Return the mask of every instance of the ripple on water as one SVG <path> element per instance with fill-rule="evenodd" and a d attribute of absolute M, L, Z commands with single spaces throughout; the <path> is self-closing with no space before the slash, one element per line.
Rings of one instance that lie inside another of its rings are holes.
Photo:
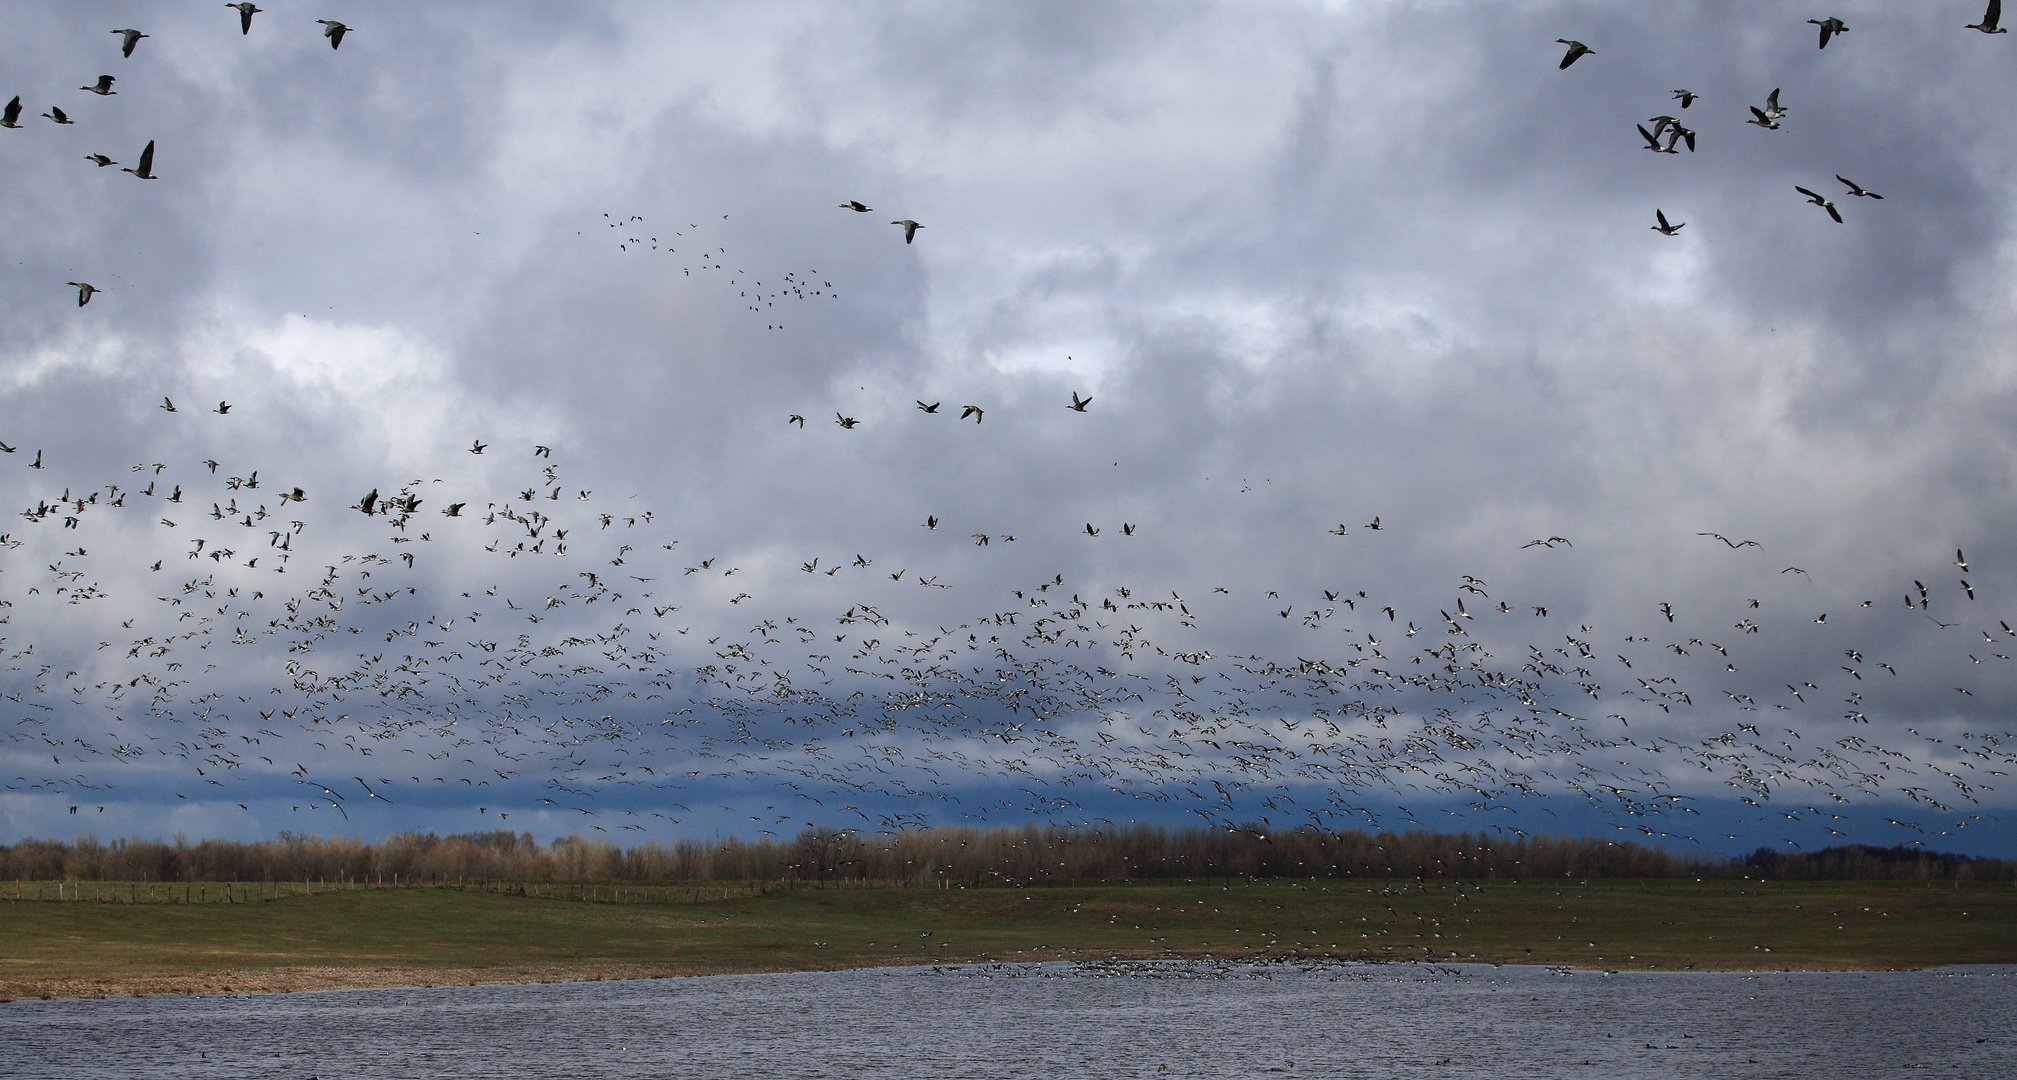
<path fill-rule="evenodd" d="M 1414 964 L 1147 962 L 954 966 L 610 982 L 176 998 L 26 1001 L 0 1006 L 0 1074 L 16 1078 L 98 1076 L 213 1067 L 221 1075 L 356 1077 L 620 1077 L 793 1078 L 1245 1077 L 1817 1077 L 1894 1076 L 1915 1066 L 1958 1077 L 2017 1077 L 2017 967 L 1977 967 L 1901 973 L 1571 973 L 1563 969 Z"/>

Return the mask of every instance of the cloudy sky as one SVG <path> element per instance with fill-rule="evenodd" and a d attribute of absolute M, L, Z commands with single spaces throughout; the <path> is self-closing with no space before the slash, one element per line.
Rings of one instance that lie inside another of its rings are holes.
<path fill-rule="evenodd" d="M 245 34 L 218 3 L 46 5 L 12 12 L 0 59 L 21 127 L 2 131 L 1 486 L 11 511 L 0 569 L 9 742 L 0 742 L 0 835 L 228 835 L 506 827 L 634 840 L 983 819 L 1598 831 L 1722 850 L 1858 841 L 2006 851 L 2012 636 L 2013 285 L 2014 40 L 1966 31 L 1980 4 L 1557 4 L 475 5 L 273 1 Z M 1345 699 L 1394 708 L 1389 736 L 1469 715 L 1471 734 L 1398 771 L 1355 709 L 1321 776 L 1285 763 L 1311 710 L 1253 669 L 1335 664 Z M 1252 749 L 1206 744 L 1182 699 L 1062 694 L 1037 737 L 1008 733 L 995 660 L 1052 693 L 1087 671 L 1125 686 L 1210 674 Z M 877 650 L 912 639 L 966 655 L 911 682 L 958 715 L 811 732 L 870 686 Z M 746 716 L 720 702 L 742 642 L 788 642 L 762 669 L 797 680 Z M 1554 664 L 1508 698 L 1417 678 L 1469 647 L 1489 672 Z M 1669 114 L 1696 133 L 1695 150 L 1650 154 L 1634 127 Z M 1047 582 L 1084 633 L 1028 639 Z M 408 523 L 345 508 L 369 490 L 421 498 Z M 481 661 L 517 650 L 524 679 L 475 686 Z M 1779 89 L 1779 129 L 1745 123 Z M 1824 51 L 1808 18 L 1848 23 Z M 154 180 L 126 174 L 152 139 Z M 1595 50 L 1563 71 L 1561 37 Z M 147 31 L 129 59 L 109 28 Z M 1504 736 L 1519 713 L 1553 734 Z M 333 51 L 317 18 L 353 26 Z"/>

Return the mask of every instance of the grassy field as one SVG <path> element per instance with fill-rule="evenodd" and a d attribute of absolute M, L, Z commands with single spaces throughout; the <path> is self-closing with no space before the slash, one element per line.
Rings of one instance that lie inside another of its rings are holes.
<path fill-rule="evenodd" d="M 226 904 L 221 884 L 192 887 L 190 904 L 158 884 L 151 904 L 145 886 L 67 885 L 64 896 L 0 888 L 0 997 L 289 990 L 341 987 L 640 977 L 944 962 L 1167 957 L 1315 956 L 1562 964 L 1613 969 L 1882 969 L 1976 962 L 2017 963 L 2017 887 L 1979 883 L 1649 881 L 1497 882 L 1235 881 L 952 890 L 882 888 L 693 890 L 685 886 L 541 886 L 544 896 L 449 888 L 357 889 L 307 893 L 241 891 Z"/>

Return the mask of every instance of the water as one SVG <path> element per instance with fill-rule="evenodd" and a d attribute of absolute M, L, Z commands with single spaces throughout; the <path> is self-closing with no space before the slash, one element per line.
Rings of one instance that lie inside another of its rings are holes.
<path fill-rule="evenodd" d="M 0 1075 L 22 1078 L 160 1074 L 294 1077 L 587 1077 L 824 1078 L 1297 1077 L 1893 1077 L 1919 1067 L 1946 1077 L 2017 1077 L 2017 967 L 1975 967 L 1911 973 L 1621 974 L 1449 965 L 1160 963 L 973 966 L 587 983 L 176 998 L 22 1001 L 0 1006 Z"/>

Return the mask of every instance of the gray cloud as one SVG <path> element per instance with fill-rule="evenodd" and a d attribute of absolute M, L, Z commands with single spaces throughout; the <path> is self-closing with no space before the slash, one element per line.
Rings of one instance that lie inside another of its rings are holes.
<path fill-rule="evenodd" d="M 1959 30 L 1973 16 L 1845 4 L 1852 32 L 1822 52 L 1793 8 L 1719 3 L 1673 12 L 1595 3 L 1465 11 L 1394 6 L 1169 6 L 705 10 L 354 6 L 358 32 L 333 53 L 302 11 L 265 12 L 242 40 L 230 12 L 28 12 L 1 51 L 27 102 L 77 100 L 77 126 L 0 132 L 15 179 L 0 215 L 16 257 L 0 274 L 15 314 L 0 332 L 7 443 L 46 450 L 58 487 L 127 482 L 134 462 L 165 462 L 187 477 L 207 457 L 312 491 L 315 551 L 354 554 L 383 539 L 342 503 L 421 478 L 429 504 L 504 502 L 538 468 L 530 444 L 554 445 L 570 489 L 655 511 L 670 574 L 714 553 L 759 586 L 714 580 L 684 607 L 704 633 L 746 634 L 752 610 L 824 619 L 856 602 L 887 603 L 899 627 L 925 633 L 1061 574 L 1075 592 L 1179 593 L 1204 616 L 1187 641 L 1218 656 L 1345 657 L 1339 621 L 1310 631 L 1264 594 L 1307 611 L 1323 589 L 1365 592 L 1402 612 L 1345 611 L 1360 641 L 1415 620 L 1436 646 L 1465 573 L 1524 613 L 1474 630 L 1508 666 L 1581 635 L 1610 667 L 1630 634 L 1743 644 L 1737 671 L 1668 653 L 1696 690 L 1691 707 L 1635 718 L 1634 729 L 1693 743 L 1747 720 L 1740 699 L 1829 675 L 1796 741 L 1986 730 L 2009 708 L 2009 678 L 1959 640 L 2009 617 L 2010 234 L 2004 42 Z M 27 580 L 81 539 L 41 525 L 13 528 L 8 646 L 85 657 L 112 627 L 25 608 Z M 480 583 L 550 591 L 549 575 L 484 557 L 481 535 L 440 524 L 412 583 L 446 600 Z M 86 545 L 124 561 L 107 614 L 146 610 L 162 545 L 182 559 L 181 533 L 134 522 Z M 1699 130 L 1695 154 L 1645 154 L 1632 126 L 1665 112 Z M 63 796 L 0 795 L 13 832 L 56 830 Z M 127 160 L 151 137 L 163 179 L 148 184 L 81 161 L 90 148 Z M 1836 197 L 1845 225 L 1802 203 L 1795 183 L 1837 196 L 1839 172 L 1887 197 Z M 0 485 L 22 507 L 55 496 L 50 477 L 8 463 Z M 1880 690 L 1841 673 L 1843 649 L 1900 658 Z M 1943 590 L 1931 615 L 1971 619 L 1948 631 L 1900 603 L 1915 578 Z M 869 589 L 885 567 L 935 574 L 955 590 Z M 204 812 L 201 829 L 260 832 L 287 824 L 284 807 L 249 820 Z M 1779 839 L 1738 804 L 1721 816 L 1732 844 Z M 153 33 L 127 61 L 97 23 L 127 18 Z M 1779 132 L 1742 122 L 1775 86 L 1790 110 Z M 273 671 L 269 656 L 208 674 L 244 690 Z M 877 569 L 840 579 L 795 570 L 859 553 Z M 81 311 L 62 282 L 80 273 L 108 290 Z M 1597 53 L 1559 72 L 1557 36 L 1586 40 Z M 99 101 L 69 87 L 115 72 L 121 94 Z M 1971 554 L 1972 605 L 1947 564 L 1956 546 Z M 18 740 L 7 772 L 34 786 L 33 754 Z M 1688 227 L 1673 240 L 1649 231 L 1655 206 Z M 1751 596 L 1778 623 L 1747 635 Z M 419 823 L 464 825 L 450 800 Z M 1733 552 L 1703 530 L 1763 544 Z M 911 246 L 888 221 L 925 223 Z M 34 694 L 25 663 L 8 692 Z M 1520 548 L 1558 534 L 1575 548 Z M 1672 87 L 1703 95 L 1679 113 Z"/>

